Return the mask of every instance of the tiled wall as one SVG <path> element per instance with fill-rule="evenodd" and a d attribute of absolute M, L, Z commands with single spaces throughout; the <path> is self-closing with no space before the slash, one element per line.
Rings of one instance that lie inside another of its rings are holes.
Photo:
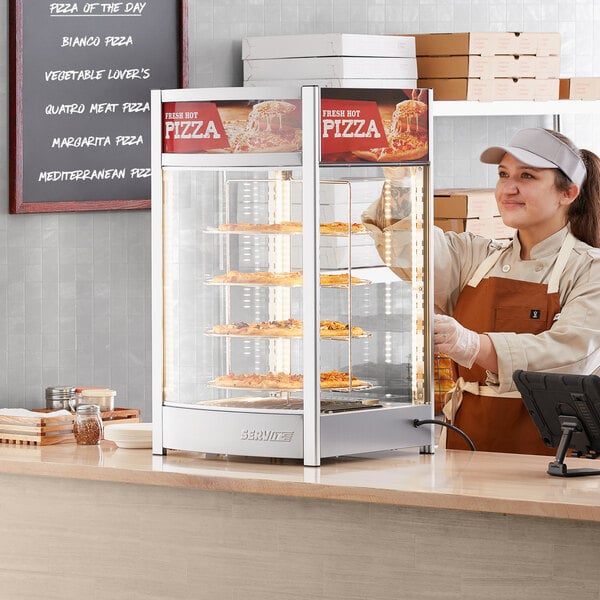
<path fill-rule="evenodd" d="M 0 406 L 40 406 L 43 402 L 43 389 L 51 385 L 108 385 L 117 390 L 118 405 L 142 408 L 146 421 L 151 417 L 150 386 L 150 216 L 148 211 L 38 215 L 8 215 L 8 45 L 7 18 L 0 19 L 0 121 L 0 215 Z M 242 78 L 241 39 L 246 35 L 342 32 L 375 34 L 456 31 L 560 31 L 562 38 L 561 66 L 562 76 L 600 76 L 600 3 L 591 0 L 189 0 L 190 86 L 240 86 Z M 489 143 L 503 142 L 520 126 L 551 125 L 553 120 L 544 117 L 438 118 L 435 124 L 435 182 L 438 187 L 486 186 L 493 184 L 493 172 L 477 162 L 478 152 Z M 600 115 L 563 118 L 562 129 L 580 145 L 600 152 Z M 0 0 L 0 14 L 7 15 L 8 0 Z"/>

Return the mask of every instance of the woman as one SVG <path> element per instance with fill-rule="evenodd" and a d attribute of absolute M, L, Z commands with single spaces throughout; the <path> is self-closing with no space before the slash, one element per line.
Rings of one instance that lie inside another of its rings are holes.
<path fill-rule="evenodd" d="M 434 316 L 434 352 L 447 353 L 457 366 L 457 384 L 444 411 L 451 421 L 470 436 L 478 450 L 535 454 L 555 454 L 544 445 L 515 388 L 512 375 L 516 369 L 561 373 L 585 374 L 600 373 L 600 249 L 600 158 L 590 151 L 577 149 L 568 138 L 550 130 L 535 128 L 520 130 L 506 147 L 490 147 L 481 154 L 481 162 L 498 165 L 498 181 L 495 194 L 499 212 L 505 224 L 517 230 L 514 239 L 504 247 L 493 241 L 467 233 L 445 233 L 435 229 L 435 305 L 443 314 Z M 397 228 L 401 221 L 387 225 L 378 221 L 376 209 L 365 215 L 365 221 L 381 234 L 386 227 Z M 463 438 L 450 430 L 447 437 L 447 448 L 468 449 Z"/>

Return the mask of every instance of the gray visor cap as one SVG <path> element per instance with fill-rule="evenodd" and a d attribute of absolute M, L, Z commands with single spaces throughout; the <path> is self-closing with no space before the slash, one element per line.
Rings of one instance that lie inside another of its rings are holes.
<path fill-rule="evenodd" d="M 579 154 L 544 128 L 529 128 L 518 131 L 510 141 L 508 146 L 497 146 L 488 148 L 481 153 L 480 161 L 487 164 L 499 164 L 505 153 L 509 153 L 522 163 L 535 168 L 559 168 L 574 183 L 581 187 L 586 177 L 586 168 Z"/>

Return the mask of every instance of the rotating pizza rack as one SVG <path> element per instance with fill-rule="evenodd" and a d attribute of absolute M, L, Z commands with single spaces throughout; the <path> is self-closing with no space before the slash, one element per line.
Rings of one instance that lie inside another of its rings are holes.
<path fill-rule="evenodd" d="M 213 380 L 208 382 L 208 386 L 217 389 L 255 391 L 259 390 L 267 392 L 275 392 L 279 393 L 292 392 L 298 392 L 303 391 L 301 387 L 292 388 L 290 387 L 276 387 L 240 386 L 236 385 L 234 386 L 220 385 Z M 360 391 L 370 390 L 375 386 L 368 382 L 362 382 L 362 385 L 336 387 L 332 388 L 328 387 L 321 387 L 322 392 L 338 392 L 346 393 Z"/>
<path fill-rule="evenodd" d="M 296 397 L 287 397 L 278 396 L 269 398 L 257 397 L 237 397 L 224 399 L 201 401 L 195 403 L 205 408 L 220 410 L 245 411 L 251 408 L 254 410 L 264 410 L 269 411 L 276 410 L 301 412 L 303 409 L 303 402 L 302 398 Z M 379 408 L 382 406 L 378 401 L 369 399 L 343 400 L 336 400 L 322 399 L 320 405 L 320 409 L 322 413 L 331 413 L 351 411 Z"/>
<path fill-rule="evenodd" d="M 275 338 L 290 339 L 302 339 L 302 334 L 292 335 L 284 335 L 273 333 L 250 334 L 246 333 L 242 334 L 236 333 L 218 333 L 209 329 L 204 332 L 206 336 L 214 337 L 235 338 L 260 339 L 271 339 Z M 321 335 L 321 339 L 325 340 L 340 341 L 346 341 L 351 337 L 354 339 L 362 339 L 372 337 L 371 333 L 366 331 L 361 334 L 355 334 L 351 336 L 349 334 L 339 335 Z"/>
<path fill-rule="evenodd" d="M 295 282 L 286 283 L 285 280 L 281 281 L 266 282 L 252 281 L 242 282 L 220 281 L 213 278 L 205 282 L 208 285 L 236 286 L 249 287 L 302 287 L 302 282 L 295 283 Z M 349 283 L 320 283 L 321 287 L 346 289 L 351 286 L 364 286 L 372 284 L 370 280 L 359 278 L 355 278 L 355 280 Z"/>
<path fill-rule="evenodd" d="M 262 229 L 259 224 L 249 224 L 249 228 L 229 229 L 222 229 L 218 227 L 208 227 L 203 231 L 208 234 L 235 235 L 291 235 L 295 236 L 303 234 L 301 228 L 292 230 L 284 230 L 272 228 L 265 224 Z M 326 237 L 331 237 L 346 238 L 350 234 L 353 236 L 361 236 L 368 235 L 368 230 L 352 231 L 348 230 L 346 231 L 342 230 L 334 231 L 325 231 L 321 230 L 320 235 Z"/>

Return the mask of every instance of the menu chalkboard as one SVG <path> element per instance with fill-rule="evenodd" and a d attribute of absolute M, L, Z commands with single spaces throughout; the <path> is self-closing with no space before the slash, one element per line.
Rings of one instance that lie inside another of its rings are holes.
<path fill-rule="evenodd" d="M 150 204 L 150 90 L 185 87 L 187 83 L 187 0 L 147 0 L 143 2 L 52 2 L 44 0 L 16 0 L 10 2 L 10 164 L 11 188 L 10 213 L 19 213 L 148 208 Z"/>

